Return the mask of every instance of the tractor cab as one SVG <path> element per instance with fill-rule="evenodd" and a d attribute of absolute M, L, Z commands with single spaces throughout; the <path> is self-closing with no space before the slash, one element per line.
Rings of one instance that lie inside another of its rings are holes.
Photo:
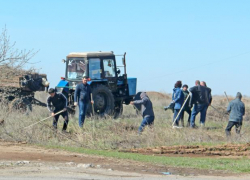
<path fill-rule="evenodd" d="M 71 84 L 74 85 L 79 81 L 81 81 L 82 77 L 85 76 L 89 77 L 91 81 L 99 82 L 103 82 L 107 83 L 109 87 L 112 91 L 116 90 L 119 70 L 117 70 L 116 66 L 115 55 L 111 52 L 95 52 L 91 53 L 71 53 L 67 56 L 66 63 L 66 72 L 65 76 L 68 81 L 74 82 L 76 82 Z"/>

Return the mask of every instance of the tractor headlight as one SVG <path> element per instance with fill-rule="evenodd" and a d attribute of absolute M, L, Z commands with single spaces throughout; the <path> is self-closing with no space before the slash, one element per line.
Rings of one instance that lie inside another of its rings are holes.
<path fill-rule="evenodd" d="M 56 87 L 56 92 L 60 92 L 61 94 L 63 92 L 63 88 L 60 88 Z"/>

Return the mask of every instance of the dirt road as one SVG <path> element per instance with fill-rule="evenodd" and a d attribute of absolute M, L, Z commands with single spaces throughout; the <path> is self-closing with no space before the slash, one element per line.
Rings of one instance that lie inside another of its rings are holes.
<path fill-rule="evenodd" d="M 166 179 L 170 180 L 175 179 L 185 180 L 196 179 L 206 180 L 211 179 L 226 180 L 241 180 L 250 179 L 250 176 L 241 176 L 225 174 L 219 171 L 197 170 L 193 169 L 173 168 L 126 160 L 118 160 L 113 158 L 109 158 L 97 156 L 93 156 L 51 149 L 47 149 L 31 146 L 25 144 L 5 142 L 0 142 L 0 180 L 11 179 L 25 180 L 32 179 L 54 180 L 65 179 L 87 180 L 92 179 L 101 180 L 108 179 L 115 180 L 120 179 L 124 180 L 129 179 L 136 179 L 151 180 Z M 162 172 L 171 172 L 171 175 L 163 175 Z"/>

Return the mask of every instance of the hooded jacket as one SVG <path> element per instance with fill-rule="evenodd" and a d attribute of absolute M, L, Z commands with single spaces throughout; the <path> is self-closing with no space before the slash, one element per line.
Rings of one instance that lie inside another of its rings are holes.
<path fill-rule="evenodd" d="M 236 122 L 242 122 L 243 118 L 243 117 L 245 114 L 245 106 L 243 102 L 241 100 L 242 96 L 241 93 L 238 92 L 235 99 L 230 102 L 227 108 L 227 112 L 231 113 L 230 114 L 229 119 L 229 121 Z"/>
<path fill-rule="evenodd" d="M 142 92 L 140 96 L 141 98 L 141 100 L 138 100 L 134 101 L 134 104 L 141 104 L 141 115 L 144 117 L 142 118 L 149 116 L 154 116 L 154 113 L 152 103 L 151 101 L 145 92 Z"/>
<path fill-rule="evenodd" d="M 181 109 L 182 106 L 184 101 L 184 95 L 181 89 L 179 88 L 175 88 L 173 89 L 172 100 L 174 101 L 175 105 L 174 109 Z"/>

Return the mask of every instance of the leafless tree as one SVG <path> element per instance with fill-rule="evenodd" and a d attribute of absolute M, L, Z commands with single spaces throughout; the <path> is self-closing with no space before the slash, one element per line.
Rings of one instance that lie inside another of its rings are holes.
<path fill-rule="evenodd" d="M 25 66 L 29 64 L 31 59 L 32 58 L 36 55 L 38 51 L 34 51 L 34 49 L 30 50 L 22 49 L 24 50 L 19 50 L 19 49 L 15 47 L 16 43 L 17 42 L 12 42 L 10 41 L 10 37 L 8 34 L 6 26 L 2 29 L 2 31 L 0 35 L 0 78 L 3 79 L 12 79 L 14 76 L 18 76 L 24 74 L 22 73 L 27 73 L 27 71 L 32 71 L 35 69 L 24 70 Z"/>

